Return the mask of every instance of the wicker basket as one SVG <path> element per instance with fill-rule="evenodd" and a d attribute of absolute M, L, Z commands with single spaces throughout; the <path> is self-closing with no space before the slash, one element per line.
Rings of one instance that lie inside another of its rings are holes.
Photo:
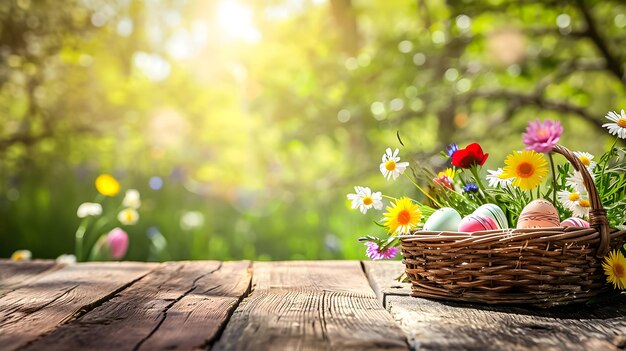
<path fill-rule="evenodd" d="M 582 174 L 591 202 L 590 220 L 591 228 L 560 227 L 529 229 L 505 229 L 470 233 L 418 231 L 413 235 L 400 236 L 406 272 L 412 284 L 412 296 L 447 300 L 496 304 L 526 304 L 544 307 L 584 302 L 606 290 L 608 286 L 601 263 L 607 251 L 622 246 L 626 232 L 609 228 L 606 216 L 592 178 L 576 156 L 564 147 L 557 144 L 552 151 L 563 155 Z"/>

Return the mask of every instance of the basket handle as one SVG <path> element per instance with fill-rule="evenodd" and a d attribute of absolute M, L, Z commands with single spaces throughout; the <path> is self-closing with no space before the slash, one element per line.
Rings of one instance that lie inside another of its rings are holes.
<path fill-rule="evenodd" d="M 573 165 L 575 169 L 581 173 L 585 187 L 588 193 L 591 206 L 589 216 L 590 225 L 598 230 L 600 234 L 600 244 L 596 253 L 596 257 L 601 258 L 605 256 L 609 250 L 610 238 L 608 221 L 606 215 L 606 211 L 603 207 L 593 180 L 587 169 L 578 158 L 570 150 L 563 146 L 558 144 L 553 147 L 553 151 L 562 155 Z"/>

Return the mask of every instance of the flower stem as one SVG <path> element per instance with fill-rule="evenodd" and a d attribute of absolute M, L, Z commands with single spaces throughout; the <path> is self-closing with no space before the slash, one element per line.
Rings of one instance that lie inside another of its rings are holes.
<path fill-rule="evenodd" d="M 609 150 L 608 156 L 604 162 L 602 166 L 602 171 L 600 174 L 599 188 L 601 188 L 602 194 L 601 196 L 605 193 L 606 189 L 605 190 L 604 178 L 606 167 L 613 154 L 613 150 L 615 147 L 619 138 L 620 137 L 616 137 L 612 145 Z"/>
<path fill-rule="evenodd" d="M 470 170 L 483 196 L 487 201 L 493 201 L 492 197 L 487 193 L 486 189 L 479 176 L 477 166 L 471 166 Z"/>
<path fill-rule="evenodd" d="M 78 262 L 83 261 L 84 237 L 86 230 L 88 226 L 90 217 L 85 217 L 81 222 L 75 234 L 75 255 Z"/>
<path fill-rule="evenodd" d="M 441 207 L 443 207 L 438 202 L 425 191 L 410 177 L 409 178 L 408 174 L 404 173 L 405 175 L 418 190 L 433 202 L 436 206 Z"/>
<path fill-rule="evenodd" d="M 552 202 L 556 207 L 556 202 L 557 182 L 555 168 L 555 166 L 552 152 L 549 152 L 548 155 L 551 167 L 552 177 L 553 184 L 552 185 Z"/>

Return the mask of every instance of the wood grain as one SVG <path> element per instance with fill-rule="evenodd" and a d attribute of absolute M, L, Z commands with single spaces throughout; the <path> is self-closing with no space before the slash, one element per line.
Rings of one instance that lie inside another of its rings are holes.
<path fill-rule="evenodd" d="M 0 260 L 0 298 L 9 292 L 15 290 L 21 286 L 25 286 L 44 275 L 62 267 L 62 265 L 57 265 L 55 261 L 49 260 L 22 261 L 17 262 L 6 260 Z"/>
<path fill-rule="evenodd" d="M 377 300 L 362 270 L 359 262 L 351 261 L 321 261 L 254 263 L 253 290 L 237 308 L 218 343 L 213 348 L 217 350 L 406 350 L 408 345 L 402 332 Z"/>
<path fill-rule="evenodd" d="M 60 324 L 78 313 L 81 309 L 88 310 L 149 272 L 154 266 L 150 264 L 123 262 L 125 263 L 88 263 L 77 265 L 70 265 L 37 279 L 30 284 L 8 293 L 0 299 L 0 350 L 12 350 L 25 345 L 37 337 L 53 330 Z"/>
<path fill-rule="evenodd" d="M 25 350 L 39 350 L 47 348 L 58 350 L 75 350 L 79 349 L 100 350 L 156 350 L 193 349 L 202 347 L 218 334 L 221 326 L 229 316 L 229 312 L 248 288 L 250 280 L 249 263 L 245 262 L 222 264 L 216 261 L 197 261 L 193 262 L 169 262 L 162 265 L 138 282 L 83 316 L 58 328 L 53 332 L 29 345 Z"/>
<path fill-rule="evenodd" d="M 412 347 L 417 350 L 519 350 L 523 349 L 546 350 L 618 350 L 626 346 L 626 299 L 618 296 L 606 297 L 600 303 L 556 308 L 547 310 L 447 302 L 409 297 L 407 287 L 395 290 L 391 287 L 399 284 L 393 280 L 405 267 L 399 262 L 364 262 L 369 279 L 383 297 L 387 309 L 404 330 Z"/>

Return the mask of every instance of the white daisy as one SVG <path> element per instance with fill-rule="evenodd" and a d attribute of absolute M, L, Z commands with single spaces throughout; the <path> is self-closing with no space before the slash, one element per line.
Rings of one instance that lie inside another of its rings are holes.
<path fill-rule="evenodd" d="M 571 187 L 576 191 L 580 193 L 583 193 L 587 191 L 584 182 L 582 175 L 579 171 L 575 171 L 567 178 L 566 182 L 566 186 Z M 593 173 L 590 173 L 593 182 L 595 179 Z"/>
<path fill-rule="evenodd" d="M 608 129 L 610 134 L 615 135 L 622 139 L 626 139 L 626 114 L 622 108 L 621 115 L 613 111 L 609 111 L 605 117 L 615 123 L 606 123 L 602 125 L 604 127 Z"/>
<path fill-rule="evenodd" d="M 512 184 L 513 178 L 502 178 L 501 176 L 503 172 L 503 168 L 499 168 L 496 170 L 487 170 L 488 174 L 489 173 L 486 177 L 488 181 L 490 187 L 504 187 L 508 185 Z"/>
<path fill-rule="evenodd" d="M 391 148 L 387 148 L 385 153 L 382 157 L 382 162 L 380 165 L 380 170 L 384 177 L 388 180 L 392 177 L 395 180 L 402 174 L 409 165 L 409 162 L 399 162 L 401 158 L 397 156 L 399 152 L 397 148 L 392 152 Z"/>
<path fill-rule="evenodd" d="M 354 187 L 356 194 L 348 194 L 347 198 L 352 201 L 352 208 L 355 209 L 357 208 L 364 214 L 372 207 L 380 211 L 383 207 L 382 196 L 381 192 L 377 192 L 373 193 L 369 187 L 364 187 L 356 186 Z"/>
<path fill-rule="evenodd" d="M 590 201 L 587 199 L 579 199 L 581 200 L 577 201 L 571 210 L 572 210 L 572 215 L 575 217 L 583 218 L 589 216 L 590 206 Z"/>
<path fill-rule="evenodd" d="M 585 166 L 590 172 L 594 169 L 597 163 L 593 161 L 594 155 L 591 154 L 587 152 L 574 152 L 574 154 Z"/>
<path fill-rule="evenodd" d="M 571 192 L 567 190 L 562 190 L 557 192 L 558 198 L 565 208 L 566 208 L 573 211 L 574 207 L 577 205 L 578 201 L 582 199 L 581 193 L 577 192 L 578 191 Z"/>
<path fill-rule="evenodd" d="M 126 192 L 125 196 L 122 203 L 124 207 L 127 207 L 137 209 L 141 206 L 140 194 L 138 190 L 134 189 L 128 189 Z"/>
<path fill-rule="evenodd" d="M 85 202 L 80 205 L 79 206 L 77 210 L 77 217 L 80 218 L 84 218 L 90 216 L 98 216 L 102 214 L 102 206 L 98 203 Z"/>
<path fill-rule="evenodd" d="M 131 208 L 126 208 L 119 212 L 117 218 L 122 224 L 127 225 L 133 225 L 137 223 L 139 219 L 139 214 L 135 209 Z"/>

